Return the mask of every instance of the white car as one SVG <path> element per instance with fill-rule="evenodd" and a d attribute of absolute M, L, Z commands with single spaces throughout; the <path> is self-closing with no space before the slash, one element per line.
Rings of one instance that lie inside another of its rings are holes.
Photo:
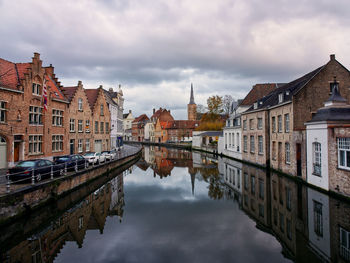
<path fill-rule="evenodd" d="M 89 164 L 98 164 L 106 161 L 106 157 L 100 153 L 94 152 L 88 152 L 90 153 L 86 153 L 84 156 L 85 159 L 88 160 Z"/>
<path fill-rule="evenodd" d="M 110 151 L 104 151 L 100 154 L 103 156 L 105 156 L 106 160 L 109 161 L 115 159 L 115 155 Z"/>

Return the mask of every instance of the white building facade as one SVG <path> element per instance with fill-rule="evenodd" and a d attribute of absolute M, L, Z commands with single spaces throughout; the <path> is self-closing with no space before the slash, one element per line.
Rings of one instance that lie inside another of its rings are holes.
<path fill-rule="evenodd" d="M 131 110 L 129 110 L 129 113 L 123 114 L 123 122 L 124 140 L 127 141 L 131 141 L 132 139 L 132 123 L 135 119 L 133 115 Z"/>

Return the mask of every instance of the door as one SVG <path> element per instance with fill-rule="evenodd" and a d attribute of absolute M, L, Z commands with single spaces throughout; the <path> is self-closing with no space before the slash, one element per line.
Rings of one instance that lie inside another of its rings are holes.
<path fill-rule="evenodd" d="M 94 149 L 95 152 L 102 152 L 102 140 L 95 140 Z"/>
<path fill-rule="evenodd" d="M 20 142 L 14 142 L 14 162 L 18 162 L 19 160 L 19 156 Z"/>
<path fill-rule="evenodd" d="M 72 138 L 70 141 L 70 154 L 74 154 L 75 142 L 74 138 L 73 140 Z"/>
<path fill-rule="evenodd" d="M 7 168 L 7 144 L 5 138 L 4 138 L 0 136 L 0 169 Z"/>
<path fill-rule="evenodd" d="M 298 143 L 296 145 L 296 151 L 297 167 L 297 176 L 302 176 L 302 170 L 301 155 L 301 145 L 302 144 Z"/>

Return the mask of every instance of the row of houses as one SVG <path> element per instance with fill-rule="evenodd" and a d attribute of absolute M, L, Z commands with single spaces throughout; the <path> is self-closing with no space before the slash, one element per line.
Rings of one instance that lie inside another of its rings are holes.
<path fill-rule="evenodd" d="M 347 157 L 350 156 L 350 114 L 350 71 L 335 59 L 335 55 L 331 55 L 329 61 L 325 64 L 299 78 L 288 83 L 271 83 L 255 85 L 245 98 L 239 102 L 238 106 L 232 109 L 218 144 L 218 152 L 231 157 L 274 169 L 290 175 L 297 176 L 310 183 L 326 190 L 331 190 L 343 194 L 350 195 L 350 162 Z"/>
<path fill-rule="evenodd" d="M 196 105 L 194 101 L 193 88 L 191 84 L 191 90 L 190 101 L 187 106 L 188 114 L 188 120 L 175 120 L 170 111 L 161 107 L 157 110 L 153 109 L 153 113 L 150 118 L 145 113 L 132 120 L 131 112 L 125 116 L 124 120 L 126 125 L 131 128 L 125 130 L 125 139 L 130 139 L 134 141 L 143 142 L 167 143 L 172 142 L 182 142 L 191 141 L 193 132 L 198 127 L 199 123 L 197 119 L 197 114 Z"/>
<path fill-rule="evenodd" d="M 39 53 L 35 53 L 30 63 L 14 63 L 0 58 L 0 169 L 13 165 L 18 161 L 37 158 L 52 158 L 53 156 L 94 151 L 100 152 L 114 148 L 121 144 L 123 133 L 123 94 L 120 88 L 116 93 L 113 89 L 105 90 L 101 86 L 96 89 L 84 89 L 81 80 L 76 86 L 68 87 L 62 86 L 54 72 L 54 67 L 50 65 L 44 68 Z"/>

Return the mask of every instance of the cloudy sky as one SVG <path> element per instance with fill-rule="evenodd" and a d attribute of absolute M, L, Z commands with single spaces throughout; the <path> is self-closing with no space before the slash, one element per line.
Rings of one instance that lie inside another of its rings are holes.
<path fill-rule="evenodd" d="M 40 52 L 44 65 L 53 64 L 56 73 L 63 85 L 73 85 L 82 80 L 85 88 L 95 88 L 101 84 L 106 88 L 122 85 L 125 98 L 125 110 L 132 109 L 136 115 L 143 113 L 151 114 L 152 108 L 165 107 L 170 108 L 177 119 L 186 118 L 186 106 L 189 101 L 190 83 L 194 85 L 196 103 L 205 104 L 208 97 L 215 94 L 222 95 L 229 94 L 236 98 L 243 98 L 254 83 L 269 82 L 288 82 L 306 73 L 327 62 L 331 53 L 335 53 L 337 59 L 350 69 L 349 45 L 350 39 L 349 14 L 350 2 L 346 0 L 302 0 L 298 1 L 276 0 L 265 1 L 253 0 L 218 0 L 214 1 L 192 0 L 99 0 L 67 0 L 53 1 L 31 0 L 0 0 L 0 53 L 2 58 L 15 62 L 29 62 L 34 52 Z"/>

